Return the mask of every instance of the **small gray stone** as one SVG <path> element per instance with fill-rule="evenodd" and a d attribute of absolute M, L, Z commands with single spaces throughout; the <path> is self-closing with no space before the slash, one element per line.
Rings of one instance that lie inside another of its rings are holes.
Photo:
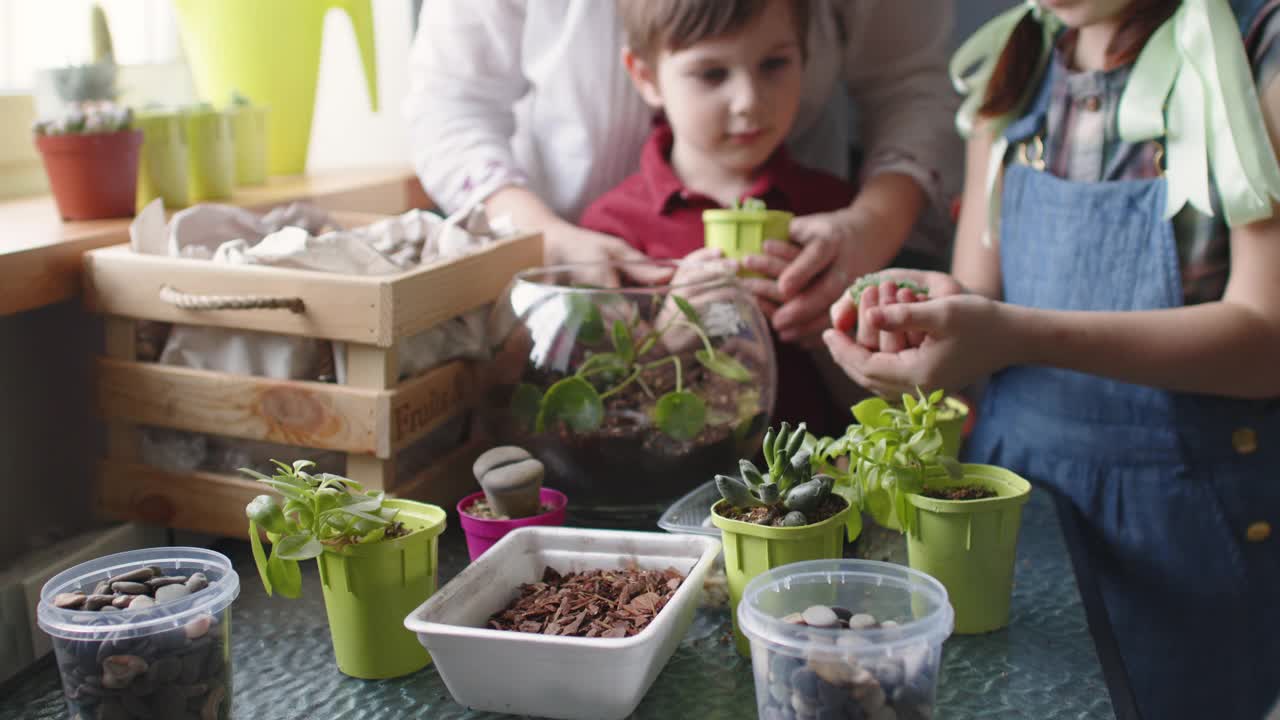
<path fill-rule="evenodd" d="M 83 606 L 87 597 L 84 593 L 75 592 L 69 593 L 62 593 L 55 595 L 54 600 L 55 607 L 63 609 L 77 609 Z"/>
<path fill-rule="evenodd" d="M 877 624 L 876 619 L 872 615 L 864 613 L 859 613 L 851 616 L 849 620 L 849 628 L 855 630 L 861 630 L 874 628 Z"/>
<path fill-rule="evenodd" d="M 111 594 L 110 586 L 110 582 L 105 580 L 96 584 L 94 589 L 91 595 L 107 595 Z"/>
<path fill-rule="evenodd" d="M 185 584 L 188 579 L 186 576 L 159 576 L 146 581 L 146 585 L 153 590 L 169 585 L 178 584 Z"/>
<path fill-rule="evenodd" d="M 170 585 L 155 590 L 155 602 L 161 603 L 179 599 L 188 595 L 192 592 L 187 585 Z"/>
<path fill-rule="evenodd" d="M 206 575 L 200 572 L 195 572 L 186 581 L 185 586 L 189 592 L 193 593 L 204 589 L 210 585 Z"/>
<path fill-rule="evenodd" d="M 203 614 L 198 616 L 184 625 L 183 631 L 188 639 L 196 639 L 207 634 L 212 624 L 213 620 L 212 616 L 208 614 Z"/>
<path fill-rule="evenodd" d="M 129 605 L 129 610 L 141 610 L 155 606 L 155 601 L 152 597 L 145 595 L 140 595 L 138 596 L 134 596 L 132 601 Z"/>
<path fill-rule="evenodd" d="M 113 585 L 118 582 L 143 582 L 152 578 L 155 574 L 154 570 L 149 567 L 144 567 L 109 578 L 107 582 Z"/>
<path fill-rule="evenodd" d="M 783 622 L 800 625 L 805 623 L 803 615 L 800 613 L 791 613 L 781 618 Z"/>
<path fill-rule="evenodd" d="M 118 609 L 123 610 L 129 607 L 136 596 L 127 594 L 123 594 L 113 597 L 112 606 Z"/>
<path fill-rule="evenodd" d="M 111 590 L 117 593 L 122 593 L 130 595 L 139 595 L 148 593 L 148 586 L 141 582 L 129 581 L 116 581 L 111 584 Z"/>
<path fill-rule="evenodd" d="M 802 614 L 805 624 L 811 627 L 825 628 L 837 626 L 839 619 L 830 607 L 819 605 L 814 605 L 805 609 Z"/>
<path fill-rule="evenodd" d="M 104 594 L 95 594 L 87 597 L 84 602 L 83 609 L 90 611 L 98 610 L 105 606 L 109 606 L 114 599 L 114 595 Z"/>
<path fill-rule="evenodd" d="M 169 685 L 175 682 L 181 674 L 182 668 L 182 661 L 173 657 L 167 657 L 158 660 L 151 665 L 149 672 L 154 678 L 157 686 Z"/>
<path fill-rule="evenodd" d="M 219 712 L 226 696 L 226 688 L 222 685 L 215 685 L 208 693 L 202 706 L 200 716 L 201 720 L 219 720 Z"/>
<path fill-rule="evenodd" d="M 897 714 L 893 707 L 887 705 L 883 705 L 870 714 L 868 720 L 897 720 Z"/>

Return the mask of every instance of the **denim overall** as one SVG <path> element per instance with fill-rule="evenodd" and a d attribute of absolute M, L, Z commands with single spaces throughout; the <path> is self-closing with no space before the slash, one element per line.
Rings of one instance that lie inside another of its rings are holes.
<path fill-rule="evenodd" d="M 1239 400 L 1170 392 L 1055 368 L 1020 366 L 996 374 L 989 386 L 965 459 L 1007 467 L 1066 497 L 1083 518 L 1084 561 L 1096 577 L 1136 703 L 1146 720 L 1204 719 L 1259 720 L 1280 694 L 1280 402 Z M 1164 179 L 1086 183 L 1066 181 L 1019 163 L 1005 167 L 999 240 L 1005 301 L 1055 310 L 1119 311 L 1170 308 L 1182 305 L 1181 278 L 1171 223 L 1162 219 L 1166 195 Z M 1012 158 L 1023 143 L 1042 131 L 1052 78 L 1047 78 L 1030 112 L 1007 129 Z M 1265 534 L 1263 522 L 1277 526 Z"/>

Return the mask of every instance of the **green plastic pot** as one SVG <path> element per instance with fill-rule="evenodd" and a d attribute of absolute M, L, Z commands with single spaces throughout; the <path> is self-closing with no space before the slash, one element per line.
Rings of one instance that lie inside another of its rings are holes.
<path fill-rule="evenodd" d="M 235 150 L 235 182 L 237 186 L 257 186 L 265 184 L 267 180 L 268 142 L 268 108 L 261 106 L 244 105 L 229 107 Z"/>
<path fill-rule="evenodd" d="M 188 149 L 184 116 L 177 112 L 150 112 L 138 114 L 134 122 L 143 133 L 144 139 L 141 152 L 137 199 L 137 208 L 140 210 L 157 197 L 162 198 L 167 209 L 180 208 L 189 205 L 188 170 Z"/>
<path fill-rule="evenodd" d="M 843 544 L 846 527 L 846 517 L 852 509 L 847 503 L 843 511 L 821 522 L 799 527 L 772 527 L 734 520 L 720 515 L 718 511 L 725 501 L 721 500 L 713 506 L 711 516 L 712 523 L 721 530 L 735 643 L 740 654 L 746 656 L 750 654 L 749 642 L 739 629 L 736 610 L 747 583 L 761 573 L 790 563 L 808 560 L 837 559 L 843 557 Z"/>
<path fill-rule="evenodd" d="M 228 199 L 232 195 L 235 179 L 235 152 L 229 115 L 209 109 L 196 107 L 184 111 L 186 125 L 189 155 L 189 188 L 191 202 Z"/>
<path fill-rule="evenodd" d="M 937 415 L 938 427 L 942 434 L 943 442 L 940 454 L 958 459 L 963 439 L 963 429 L 970 413 L 969 404 L 957 398 L 948 395 L 943 401 L 945 406 Z M 901 530 L 901 526 L 892 510 L 892 502 L 889 494 L 882 490 L 876 490 L 866 494 L 865 509 L 876 523 L 888 529 Z"/>
<path fill-rule="evenodd" d="M 438 536 L 446 527 L 446 512 L 438 506 L 393 498 L 384 502 L 384 506 L 400 510 L 396 518 L 416 532 L 396 539 L 345 547 L 341 551 L 325 552 L 317 558 L 330 631 L 339 669 L 347 675 L 364 679 L 386 679 L 410 674 L 430 664 L 430 657 L 415 635 L 404 627 L 402 620 L 437 589 Z"/>
<path fill-rule="evenodd" d="M 765 240 L 773 239 L 784 241 L 789 240 L 789 226 L 793 213 L 775 210 L 712 209 L 704 211 L 702 217 L 704 224 L 704 246 L 719 249 L 726 258 L 735 259 L 762 253 Z M 759 275 L 746 272 L 742 275 Z"/>
<path fill-rule="evenodd" d="M 978 500 L 956 501 L 931 498 L 916 494 L 907 495 L 912 529 L 907 535 L 909 565 L 938 579 L 946 588 L 955 612 L 955 633 L 978 634 L 1000 629 L 1008 624 L 1014 569 L 1014 561 L 1022 508 L 1029 498 L 1030 486 L 1027 480 L 1007 469 L 982 464 L 964 464 L 962 479 L 955 481 L 941 474 L 925 482 L 932 486 L 980 485 L 997 493 L 996 497 Z"/>

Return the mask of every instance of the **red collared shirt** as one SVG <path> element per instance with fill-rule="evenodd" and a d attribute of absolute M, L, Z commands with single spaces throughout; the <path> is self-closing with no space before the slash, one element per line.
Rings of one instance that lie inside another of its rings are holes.
<path fill-rule="evenodd" d="M 641 169 L 589 206 L 580 221 L 583 227 L 619 237 L 654 259 L 679 259 L 704 245 L 702 211 L 721 207 L 714 199 L 686 190 L 668 161 L 674 137 L 668 124 L 662 123 L 653 130 L 642 152 Z M 746 196 L 762 198 L 770 209 L 788 210 L 798 215 L 832 211 L 849 205 L 857 191 L 851 183 L 825 172 L 809 169 L 793 163 L 782 145 L 761 168 Z M 850 421 L 847 408 L 836 408 L 809 353 L 799 346 L 781 342 L 774 336 L 779 376 L 779 388 L 773 423 L 786 420 L 794 424 L 804 420 L 816 434 L 838 435 Z"/>
<path fill-rule="evenodd" d="M 642 152 L 640 170 L 592 203 L 579 221 L 581 226 L 621 238 L 652 258 L 674 260 L 704 246 L 702 211 L 722 207 L 716 200 L 686 189 L 668 161 L 674 138 L 669 125 L 662 123 L 653 130 Z M 763 199 L 769 209 L 787 210 L 799 215 L 836 210 L 849 205 L 856 193 L 855 187 L 847 181 L 830 174 L 800 166 L 791 160 L 784 146 L 780 146 L 760 169 L 746 196 Z"/>

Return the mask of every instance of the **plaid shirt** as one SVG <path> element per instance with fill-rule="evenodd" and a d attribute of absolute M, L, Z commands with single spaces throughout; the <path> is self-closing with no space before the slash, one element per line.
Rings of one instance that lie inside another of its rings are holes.
<path fill-rule="evenodd" d="M 1104 71 L 1074 71 L 1068 65 L 1074 33 L 1068 32 L 1059 39 L 1052 61 L 1057 67 L 1055 86 L 1051 88 L 1043 140 L 1045 170 L 1061 178 L 1082 182 L 1113 181 L 1151 178 L 1160 175 L 1158 162 L 1163 151 L 1160 142 L 1127 143 L 1119 137 L 1117 118 L 1118 105 L 1132 67 L 1128 65 Z M 1188 305 L 1221 299 L 1224 292 L 1230 268 L 1230 232 L 1224 221 L 1215 188 L 1210 195 L 1216 215 L 1208 217 L 1188 205 L 1172 219 L 1181 268 L 1184 303 Z M 1273 42 L 1280 33 L 1280 13 L 1270 13 L 1250 47 L 1256 87 L 1260 98 L 1280 67 L 1280 43 Z"/>

